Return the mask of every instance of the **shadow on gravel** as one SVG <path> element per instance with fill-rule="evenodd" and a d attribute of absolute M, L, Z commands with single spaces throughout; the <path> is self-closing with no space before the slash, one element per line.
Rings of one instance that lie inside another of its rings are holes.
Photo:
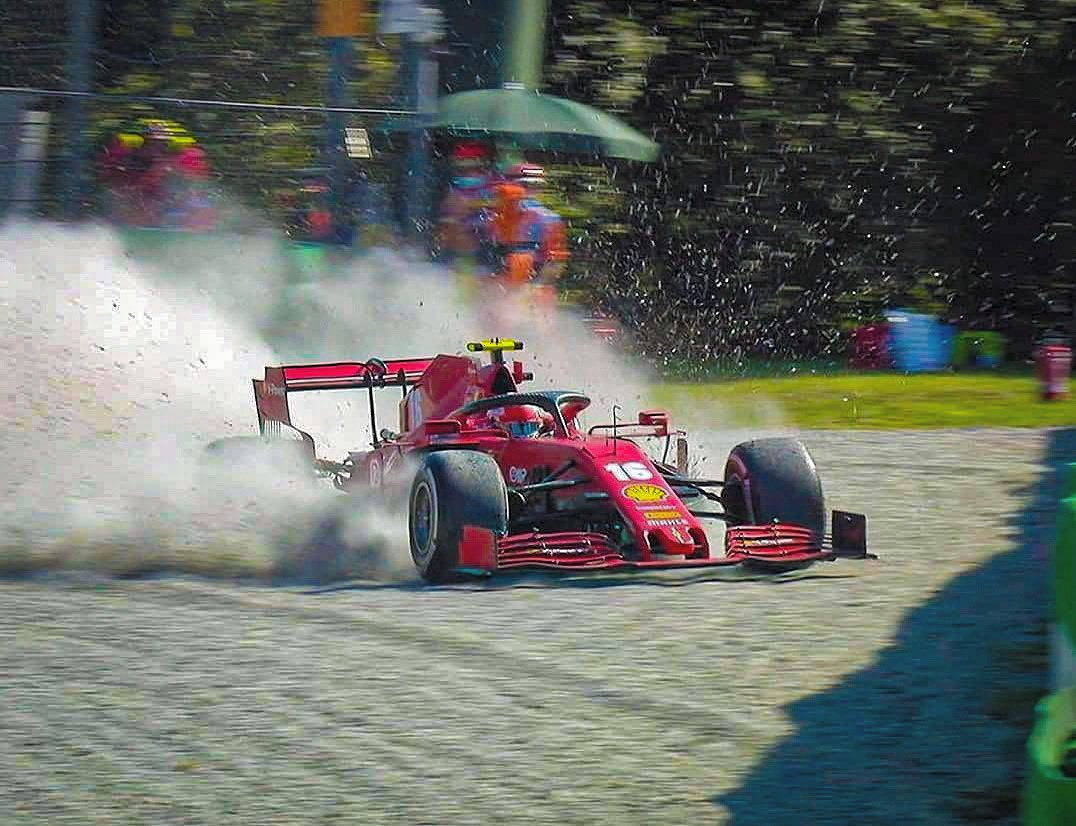
<path fill-rule="evenodd" d="M 675 588 L 695 585 L 754 582 L 775 585 L 789 585 L 801 582 L 825 580 L 841 580 L 855 577 L 854 573 L 821 573 L 801 572 L 780 575 L 768 574 L 743 574 L 735 575 L 728 571 L 721 573 L 696 574 L 686 577 L 667 572 L 663 574 L 627 575 L 596 572 L 584 575 L 532 572 L 500 575 L 486 580 L 475 580 L 446 585 L 430 585 L 419 580 L 403 582 L 387 582 L 365 581 L 341 583 L 312 588 L 302 593 L 309 595 L 324 595 L 350 591 L 357 592 L 391 590 L 404 591 L 453 591 L 479 593 L 512 590 L 596 589 L 636 586 Z"/>
<path fill-rule="evenodd" d="M 784 707 L 796 730 L 757 765 L 740 788 L 712 800 L 728 810 L 733 826 L 788 826 L 804 824 L 1016 824 L 1024 765 L 1024 743 L 1030 729 L 1034 703 L 1046 690 L 1046 576 L 1053 526 L 1059 466 L 1076 458 L 1076 428 L 1049 433 L 1039 479 L 1024 490 L 1027 506 L 1010 523 L 1018 547 L 955 579 L 902 621 L 894 644 L 880 652 L 875 665 L 853 674 L 832 689 Z M 961 541 L 955 536 L 938 536 L 938 543 Z"/>

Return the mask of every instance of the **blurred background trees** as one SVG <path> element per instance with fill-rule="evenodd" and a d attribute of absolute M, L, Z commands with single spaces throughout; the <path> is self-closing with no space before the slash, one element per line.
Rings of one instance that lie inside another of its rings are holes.
<path fill-rule="evenodd" d="M 726 4 L 677 0 L 552 0 L 544 84 L 549 91 L 616 113 L 663 145 L 663 158 L 651 165 L 550 158 L 554 205 L 570 222 L 575 252 L 566 285 L 628 319 L 651 354 L 670 360 L 836 354 L 842 329 L 876 318 L 886 306 L 909 305 L 936 311 L 965 328 L 1002 330 L 1019 356 L 1048 329 L 1072 333 L 1076 229 L 1076 0 L 732 0 Z M 102 91 L 283 103 L 323 101 L 328 67 L 309 0 L 102 0 L 94 87 Z M 223 184 L 254 206 L 265 206 L 280 175 L 315 162 L 318 119 L 201 110 L 184 121 L 229 176 Z M 9 83 L 54 87 L 63 85 L 64 7 L 20 1 L 0 9 L 0 69 Z M 357 45 L 352 99 L 367 107 L 398 105 L 399 46 L 395 39 L 370 37 Z M 93 126 L 101 135 L 138 111 L 98 105 Z"/>
<path fill-rule="evenodd" d="M 1016 0 L 937 2 L 922 0 L 696 3 L 557 1 L 548 81 L 556 92 L 615 110 L 663 144 L 662 163 L 632 171 L 616 205 L 615 231 L 587 227 L 585 242 L 595 261 L 614 262 L 609 278 L 663 353 L 732 356 L 739 353 L 818 355 L 834 348 L 840 327 L 875 318 L 885 306 L 904 303 L 941 312 L 963 327 L 1005 330 L 1021 353 L 1048 327 L 1070 327 L 1076 215 L 1071 183 L 1076 172 L 1076 4 L 1068 0 Z M 671 323 L 682 331 L 676 338 L 662 333 Z"/>

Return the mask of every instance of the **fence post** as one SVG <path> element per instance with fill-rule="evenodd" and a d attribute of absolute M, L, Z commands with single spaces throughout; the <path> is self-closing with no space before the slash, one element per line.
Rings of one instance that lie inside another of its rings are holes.
<path fill-rule="evenodd" d="M 22 109 L 23 96 L 12 94 L 0 94 L 0 220 L 17 206 L 15 193 L 16 159 L 19 146 L 19 127 Z"/>
<path fill-rule="evenodd" d="M 432 55 L 428 37 L 405 35 L 406 62 L 408 75 L 411 81 L 411 104 L 416 113 L 410 144 L 408 169 L 407 230 L 417 240 L 426 239 L 431 209 L 431 196 L 433 187 L 428 127 L 437 109 L 438 64 Z"/>
<path fill-rule="evenodd" d="M 28 109 L 31 102 L 29 98 L 20 115 L 18 138 L 14 168 L 13 181 L 14 214 L 22 216 L 31 216 L 38 208 L 41 200 L 40 184 L 46 159 L 50 116 L 48 112 Z"/>
<path fill-rule="evenodd" d="M 345 115 L 340 112 L 330 112 L 327 121 L 325 156 L 328 168 L 328 182 L 334 227 L 339 227 L 344 215 L 342 192 L 347 170 L 347 154 L 345 148 Z M 353 41 L 351 37 L 331 37 L 328 42 L 330 60 L 328 86 L 328 107 L 343 108 L 348 105 L 347 87 L 349 72 L 353 58 Z"/>
<path fill-rule="evenodd" d="M 67 137 L 65 143 L 67 158 L 67 177 L 64 196 L 64 215 L 70 219 L 77 218 L 81 214 L 85 198 L 88 148 L 86 139 L 87 119 L 86 115 L 87 99 L 76 95 L 67 100 Z M 70 21 L 70 41 L 67 58 L 66 77 L 67 88 L 70 92 L 87 93 L 92 91 L 92 54 L 94 45 L 97 14 L 96 0 L 68 0 L 68 13 Z"/>

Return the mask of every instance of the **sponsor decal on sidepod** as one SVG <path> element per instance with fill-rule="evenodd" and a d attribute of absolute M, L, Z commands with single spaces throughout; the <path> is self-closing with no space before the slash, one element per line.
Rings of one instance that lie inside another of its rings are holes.
<path fill-rule="evenodd" d="M 645 519 L 648 521 L 657 521 L 673 519 L 681 519 L 684 517 L 679 510 L 666 508 L 658 510 L 654 509 L 641 509 Z"/>

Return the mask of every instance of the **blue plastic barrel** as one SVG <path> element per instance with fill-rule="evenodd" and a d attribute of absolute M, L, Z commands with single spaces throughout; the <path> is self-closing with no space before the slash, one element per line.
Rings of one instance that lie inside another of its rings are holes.
<path fill-rule="evenodd" d="M 890 347 L 895 367 L 899 370 L 910 373 L 942 370 L 949 364 L 956 333 L 954 326 L 939 323 L 936 317 L 903 309 L 896 309 L 887 313 L 887 320 L 890 325 Z"/>

